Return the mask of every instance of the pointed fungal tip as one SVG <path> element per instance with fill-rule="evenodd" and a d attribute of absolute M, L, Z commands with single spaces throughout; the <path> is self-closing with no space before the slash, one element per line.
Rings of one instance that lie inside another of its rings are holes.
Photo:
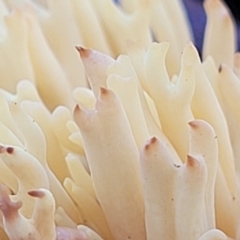
<path fill-rule="evenodd" d="M 197 159 L 190 155 L 187 155 L 187 166 L 192 167 L 196 166 L 197 160 Z"/>
<path fill-rule="evenodd" d="M 90 55 L 90 51 L 92 50 L 84 48 L 80 46 L 75 46 L 76 49 L 79 53 L 82 58 L 86 58 Z"/>
<path fill-rule="evenodd" d="M 76 116 L 79 116 L 82 112 L 82 111 L 79 105 L 77 103 L 73 111 L 73 116 L 75 120 Z"/>
<path fill-rule="evenodd" d="M 105 87 L 100 87 L 100 91 L 101 95 L 106 95 L 108 93 L 108 89 L 104 88 Z"/>
<path fill-rule="evenodd" d="M 75 46 L 75 48 L 79 53 L 81 51 L 82 47 L 80 46 Z"/>
<path fill-rule="evenodd" d="M 14 148 L 12 147 L 7 147 L 6 149 L 7 153 L 12 154 L 14 152 Z"/>
<path fill-rule="evenodd" d="M 7 148 L 1 145 L 0 146 L 0 153 L 8 152 L 6 153 L 11 154 L 14 152 L 14 148 L 12 147 L 7 147 Z"/>
<path fill-rule="evenodd" d="M 109 101 L 111 97 L 112 98 L 113 98 L 113 94 L 112 94 L 111 90 L 108 89 L 104 87 L 100 87 L 99 92 L 99 96 L 98 98 L 101 102 L 103 99 L 103 101 L 108 99 Z"/>
<path fill-rule="evenodd" d="M 147 151 L 149 150 L 150 146 L 149 142 L 148 144 L 145 145 L 144 150 Z"/>
<path fill-rule="evenodd" d="M 195 130 L 198 126 L 198 124 L 196 120 L 194 120 L 188 123 L 190 127 L 194 128 Z"/>
<path fill-rule="evenodd" d="M 157 138 L 155 137 L 156 136 L 152 137 L 150 141 L 152 145 L 153 144 L 157 142 Z"/>
<path fill-rule="evenodd" d="M 145 146 L 145 149 L 146 151 L 150 149 L 151 146 L 155 144 L 158 140 L 157 137 L 155 137 L 155 136 L 151 138 Z"/>
<path fill-rule="evenodd" d="M 76 104 L 73 111 L 75 113 L 81 111 L 81 110 L 78 104 Z"/>
<path fill-rule="evenodd" d="M 78 105 L 76 105 L 73 111 L 73 119 L 75 123 L 76 123 L 78 127 L 81 127 L 87 123 L 90 119 L 89 120 L 91 113 L 90 115 L 89 111 L 86 111 L 83 109 Z"/>
<path fill-rule="evenodd" d="M 45 196 L 45 193 L 43 191 L 39 190 L 32 190 L 28 192 L 29 195 L 33 197 L 41 198 Z"/>

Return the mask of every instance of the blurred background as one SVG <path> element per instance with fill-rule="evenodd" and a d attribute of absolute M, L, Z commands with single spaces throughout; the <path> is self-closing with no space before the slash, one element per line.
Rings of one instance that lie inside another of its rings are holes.
<path fill-rule="evenodd" d="M 206 16 L 204 12 L 203 5 L 203 0 L 182 0 L 186 8 L 189 19 L 191 23 L 195 40 L 195 43 L 199 51 L 200 50 L 202 49 L 202 45 L 204 33 L 204 30 L 206 22 Z M 238 38 L 238 51 L 240 51 L 240 1 L 238 0 L 225 0 L 226 5 L 229 7 L 230 11 L 231 11 L 236 23 L 236 29 Z"/>
<path fill-rule="evenodd" d="M 186 8 L 187 13 L 191 24 L 194 36 L 195 44 L 199 51 L 200 52 L 201 52 L 203 40 L 204 32 L 206 21 L 206 16 L 204 12 L 203 5 L 203 1 L 205 0 L 182 0 Z M 231 12 L 234 18 L 236 23 L 237 39 L 237 43 L 238 51 L 240 51 L 240 0 L 224 0 L 225 4 L 227 5 Z M 121 0 L 113 0 L 116 2 L 121 2 Z"/>

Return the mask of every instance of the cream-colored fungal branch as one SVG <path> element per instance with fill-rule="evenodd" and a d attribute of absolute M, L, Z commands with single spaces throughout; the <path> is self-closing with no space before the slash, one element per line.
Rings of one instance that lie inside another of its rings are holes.
<path fill-rule="evenodd" d="M 74 111 L 74 117 L 76 122 L 80 128 L 88 161 L 93 182 L 98 200 L 104 211 L 111 231 L 115 239 L 144 239 L 145 234 L 145 230 L 143 212 L 143 200 L 139 175 L 138 156 L 138 150 L 131 131 L 127 118 L 119 101 L 116 97 L 113 92 L 101 87 L 99 99 L 96 104 L 96 110 L 92 112 L 85 112 L 76 107 Z M 122 217 L 115 218 L 116 214 Z M 119 152 L 120 149 L 124 149 L 124 151 Z M 118 179 L 122 179 L 121 183 Z M 108 132 L 108 134 L 103 133 Z"/>
<path fill-rule="evenodd" d="M 210 1 L 205 1 L 204 6 L 207 16 L 207 24 L 205 32 L 204 41 L 203 55 L 204 59 L 209 55 L 213 57 L 217 66 L 220 64 L 224 63 L 233 68 L 233 60 L 234 62 L 233 54 L 235 53 L 236 45 L 234 27 L 229 11 L 224 5 L 221 1 L 209 0 Z M 220 47 L 224 45 L 224 49 Z M 226 34 L 221 34 L 224 32 Z"/>
<path fill-rule="evenodd" d="M 122 0 L 117 4 L 111 0 L 72 0 L 68 1 L 42 0 L 0 0 L 0 240 L 212 240 L 240 240 L 240 54 L 236 52 L 235 25 L 230 13 L 221 0 L 205 0 L 204 5 L 207 17 L 202 60 L 193 44 L 189 24 L 180 0 Z"/>

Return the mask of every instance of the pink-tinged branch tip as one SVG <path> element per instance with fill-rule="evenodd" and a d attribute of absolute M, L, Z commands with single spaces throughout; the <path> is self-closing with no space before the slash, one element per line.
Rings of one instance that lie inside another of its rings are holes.
<path fill-rule="evenodd" d="M 81 111 L 81 110 L 78 104 L 77 103 L 73 111 L 74 115 L 75 114 Z"/>
<path fill-rule="evenodd" d="M 88 120 L 88 115 L 85 111 L 81 109 L 79 105 L 76 105 L 73 111 L 73 118 L 75 122 L 78 126 L 79 127 L 83 126 L 87 121 L 88 123 L 89 118 Z"/>
<path fill-rule="evenodd" d="M 81 110 L 78 104 L 77 104 L 74 109 L 73 112 L 73 116 L 75 122 L 77 120 L 77 116 L 80 114 Z"/>
<path fill-rule="evenodd" d="M 77 121 L 79 116 L 80 116 L 80 115 L 82 111 L 78 104 L 77 104 L 74 109 L 73 112 L 73 116 L 75 121 Z"/>
<path fill-rule="evenodd" d="M 150 142 L 151 144 L 155 144 L 157 142 L 157 138 L 155 136 L 151 138 Z"/>
<path fill-rule="evenodd" d="M 192 121 L 188 123 L 190 127 L 194 129 L 198 128 L 199 125 L 197 121 L 195 120 Z"/>
<path fill-rule="evenodd" d="M 109 92 L 108 91 L 106 88 L 102 87 L 100 87 L 100 91 L 101 95 L 105 95 Z"/>
<path fill-rule="evenodd" d="M 77 46 L 75 47 L 76 49 L 79 53 L 82 58 L 86 58 L 89 57 L 91 50 L 89 49 L 84 48 L 80 46 Z"/>
<path fill-rule="evenodd" d="M 112 91 L 106 88 L 102 87 L 100 87 L 99 101 L 100 100 L 106 100 L 106 99 L 110 100 L 111 98 L 113 99 L 115 95 L 114 94 Z"/>
<path fill-rule="evenodd" d="M 45 194 L 43 191 L 39 190 L 31 190 L 33 191 L 29 191 L 28 194 L 33 197 L 42 198 L 46 195 Z"/>
<path fill-rule="evenodd" d="M 150 147 L 150 144 L 146 144 L 144 149 L 146 150 L 144 151 L 148 151 Z"/>
<path fill-rule="evenodd" d="M 7 148 L 1 145 L 0 146 L 0 154 L 3 153 L 7 152 L 8 154 L 12 154 L 14 152 L 14 148 L 12 147 L 7 147 Z"/>
<path fill-rule="evenodd" d="M 153 136 L 145 146 L 145 150 L 148 151 L 152 145 L 156 144 L 158 140 L 154 135 L 154 138 Z"/>
<path fill-rule="evenodd" d="M 7 153 L 12 154 L 14 152 L 14 148 L 12 147 L 7 147 L 6 149 Z"/>
<path fill-rule="evenodd" d="M 192 156 L 191 155 L 187 155 L 187 163 L 186 161 L 187 165 L 187 166 L 192 167 L 196 167 L 198 164 L 198 160 Z"/>

